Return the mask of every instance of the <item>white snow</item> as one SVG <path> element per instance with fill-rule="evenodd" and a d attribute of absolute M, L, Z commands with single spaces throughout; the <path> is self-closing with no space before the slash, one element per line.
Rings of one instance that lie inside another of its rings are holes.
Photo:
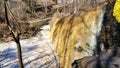
<path fill-rule="evenodd" d="M 27 39 L 22 40 L 20 41 L 22 49 L 22 53 L 24 65 L 25 68 L 56 68 L 57 64 L 58 61 L 56 60 L 57 58 L 52 48 L 53 48 L 51 43 L 49 39 L 49 32 L 50 27 L 51 26 L 47 25 L 41 28 L 43 30 L 41 31 L 34 37 Z M 1 43 L 0 46 L 0 68 L 19 68 L 18 60 L 17 56 L 17 52 L 16 43 L 13 41 L 6 43 Z"/>

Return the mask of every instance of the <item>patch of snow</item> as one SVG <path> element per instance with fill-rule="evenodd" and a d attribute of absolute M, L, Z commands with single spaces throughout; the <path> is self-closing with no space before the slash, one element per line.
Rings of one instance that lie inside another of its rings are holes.
<path fill-rule="evenodd" d="M 50 31 L 50 27 L 51 26 L 47 25 L 41 28 L 43 30 L 41 31 L 34 37 L 27 39 L 22 40 L 20 41 L 22 49 L 22 54 L 24 66 L 26 68 L 57 68 L 58 64 L 59 63 L 56 55 L 53 50 L 53 47 L 49 39 L 49 33 L 50 35 L 49 29 Z M 0 44 L 0 68 L 19 68 L 18 60 L 16 43 L 14 41 L 10 41 L 12 42 L 4 43 Z"/>

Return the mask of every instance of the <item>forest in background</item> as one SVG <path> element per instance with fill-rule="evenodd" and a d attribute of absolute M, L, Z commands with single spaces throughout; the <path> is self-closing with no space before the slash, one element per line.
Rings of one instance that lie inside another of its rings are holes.
<path fill-rule="evenodd" d="M 21 31 L 21 35 L 20 35 L 21 37 L 19 38 L 24 39 L 29 38 L 36 35 L 37 32 L 41 30 L 38 28 L 42 25 L 47 24 L 49 24 L 50 19 L 52 18 L 55 13 L 61 13 L 60 16 L 63 16 L 70 15 L 70 14 L 78 12 L 80 9 L 78 8 L 82 8 L 84 10 L 85 9 L 88 7 L 84 7 L 85 8 L 84 9 L 83 8 L 78 6 L 79 0 L 75 0 L 75 1 L 70 0 L 64 1 L 60 0 L 56 1 L 58 0 L 53 1 L 55 0 L 9 0 L 8 3 L 9 11 L 8 15 L 9 15 L 10 22 L 15 25 L 20 25 Z M 4 5 L 4 1 L 2 0 L 0 2 L 0 8 L 1 6 L 0 11 L 1 9 L 0 14 L 0 42 L 7 42 L 13 40 L 11 36 L 11 34 L 9 30 L 8 29 L 7 25 L 5 23 L 5 16 Z M 83 3 L 79 6 L 83 6 L 84 4 L 84 0 Z M 35 24 L 32 22 L 38 22 L 40 23 L 35 23 Z"/>

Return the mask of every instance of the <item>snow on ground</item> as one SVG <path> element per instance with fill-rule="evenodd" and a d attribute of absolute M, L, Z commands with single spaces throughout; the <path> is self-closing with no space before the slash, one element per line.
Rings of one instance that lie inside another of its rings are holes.
<path fill-rule="evenodd" d="M 58 61 L 58 60 L 53 50 L 52 44 L 50 43 L 49 36 L 50 32 L 48 31 L 50 31 L 50 27 L 51 26 L 47 25 L 41 28 L 43 30 L 41 31 L 34 37 L 27 39 L 25 39 L 20 41 L 22 49 L 22 53 L 24 65 L 25 68 L 57 68 L 58 64 L 57 65 Z M 19 68 L 17 54 L 16 43 L 14 41 L 10 41 L 12 42 L 4 43 L 0 44 L 0 68 Z"/>

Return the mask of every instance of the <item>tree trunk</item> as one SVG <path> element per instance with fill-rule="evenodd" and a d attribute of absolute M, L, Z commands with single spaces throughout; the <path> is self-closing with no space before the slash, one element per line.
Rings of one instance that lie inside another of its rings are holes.
<path fill-rule="evenodd" d="M 103 25 L 100 37 L 98 41 L 98 46 L 100 42 L 101 44 L 101 42 L 104 43 L 105 50 L 109 49 L 109 48 L 118 46 L 118 45 L 120 42 L 118 42 L 120 39 L 117 39 L 120 37 L 120 35 L 118 34 L 116 34 L 120 31 L 117 30 L 117 26 L 119 26 L 119 25 L 115 19 L 113 15 L 113 11 L 114 5 L 116 1 L 117 0 L 107 0 L 108 2 L 107 6 L 106 7 L 106 11 L 104 16 Z M 119 35 L 118 37 L 117 35 L 118 35 Z"/>
<path fill-rule="evenodd" d="M 16 41 L 15 41 L 17 46 L 18 57 L 19 61 L 20 68 L 24 68 L 23 62 L 22 59 L 22 54 L 21 47 L 19 39 Z M 15 38 L 13 39 L 15 40 Z M 19 36 L 18 35 L 18 37 L 19 37 Z"/>
<path fill-rule="evenodd" d="M 53 0 L 55 3 L 56 4 L 59 2 L 57 0 Z"/>
<path fill-rule="evenodd" d="M 20 68 L 24 68 L 22 58 L 22 54 L 21 47 L 19 39 L 19 34 L 16 30 L 16 32 L 14 32 L 10 24 L 8 16 L 7 5 L 7 0 L 5 0 L 4 3 L 5 14 L 6 20 L 7 25 L 13 36 L 15 43 L 16 41 L 17 46 L 18 56 L 18 60 L 20 67 Z M 14 24 L 13 26 L 15 26 Z"/>

